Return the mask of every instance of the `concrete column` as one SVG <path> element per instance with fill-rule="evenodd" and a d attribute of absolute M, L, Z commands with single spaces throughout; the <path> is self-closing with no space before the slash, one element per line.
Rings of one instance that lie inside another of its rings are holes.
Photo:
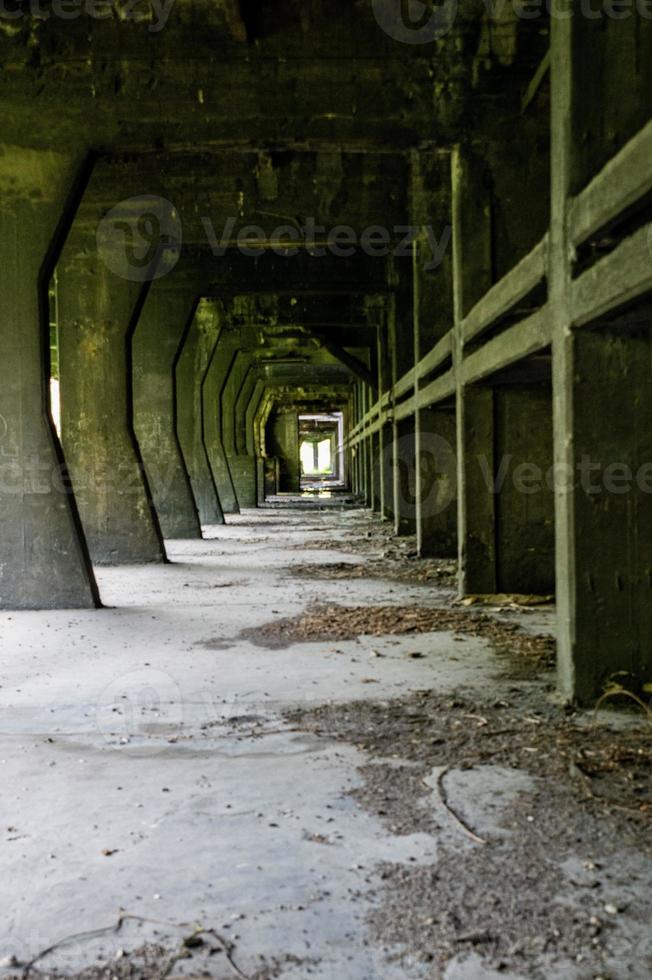
<path fill-rule="evenodd" d="M 393 519 L 394 482 L 395 478 L 394 459 L 394 430 L 393 421 L 382 423 L 377 433 L 374 444 L 376 467 L 375 493 L 380 514 L 383 519 Z M 392 384 L 391 350 L 389 345 L 390 327 L 393 319 L 392 306 L 393 300 L 391 300 L 387 318 L 378 329 L 377 350 L 378 378 L 378 399 L 381 404 L 385 394 L 391 390 Z"/>
<path fill-rule="evenodd" d="M 57 267 L 62 417 L 62 439 L 93 562 L 104 564 L 160 562 L 166 559 L 161 531 L 133 428 L 131 339 L 150 285 L 147 281 L 130 281 L 111 271 L 98 251 L 94 234 L 73 230 Z"/>
<path fill-rule="evenodd" d="M 163 536 L 172 539 L 201 538 L 200 520 L 177 431 L 177 396 L 174 370 L 177 358 L 196 309 L 198 284 L 194 273 L 178 266 L 172 273 L 154 282 L 149 291 L 132 339 L 133 375 L 134 427 Z"/>
<path fill-rule="evenodd" d="M 416 534 L 417 480 L 418 463 L 416 449 L 414 416 L 394 425 L 394 524 L 395 534 L 406 535 Z"/>
<path fill-rule="evenodd" d="M 239 506 L 231 471 L 225 451 L 223 442 L 221 412 L 222 393 L 240 345 L 240 334 L 238 330 L 224 328 L 220 334 L 207 369 L 203 387 L 203 406 L 204 434 L 210 467 L 224 514 L 239 513 Z"/>
<path fill-rule="evenodd" d="M 418 551 L 422 557 L 455 557 L 457 553 L 457 504 L 456 427 L 454 407 L 447 408 L 425 409 L 418 412 L 419 432 L 419 443 L 417 477 L 417 488 L 419 513 L 418 534 Z"/>
<path fill-rule="evenodd" d="M 451 243 L 451 168 L 449 154 L 414 150 L 411 155 L 411 178 L 410 195 L 413 225 L 421 229 L 413 245 L 412 305 L 415 367 L 454 325 L 453 292 L 453 269 Z M 417 553 L 424 556 L 446 557 L 455 555 L 457 547 L 456 476 L 455 466 L 456 442 L 454 406 L 448 404 L 416 409 L 414 417 L 416 520 Z M 415 397 L 428 385 L 430 378 L 414 378 Z M 449 369 L 447 363 L 441 370 Z"/>
<path fill-rule="evenodd" d="M 486 484 L 474 453 L 490 461 L 493 457 L 493 398 L 490 390 L 465 387 L 462 381 L 462 358 L 461 324 L 464 317 L 492 284 L 492 257 L 491 204 L 484 180 L 485 167 L 483 160 L 468 149 L 457 148 L 452 156 L 451 168 L 452 176 L 454 336 L 454 364 L 457 374 L 456 407 L 456 442 L 458 473 L 458 528 L 459 588 L 461 594 L 496 592 L 493 494 L 481 490 Z"/>
<path fill-rule="evenodd" d="M 390 383 L 392 388 L 409 372 L 413 371 L 415 354 L 414 337 L 414 307 L 415 271 L 412 257 L 394 260 L 390 278 L 395 286 L 395 293 L 389 308 L 389 324 L 388 339 L 390 350 Z M 413 415 L 400 421 L 393 420 L 392 428 L 393 456 L 392 464 L 393 476 L 391 507 L 395 533 L 401 535 L 416 534 L 416 457 L 415 420 Z"/>
<path fill-rule="evenodd" d="M 466 387 L 463 394 L 462 429 L 460 443 L 463 454 L 460 459 L 460 495 L 464 503 L 464 524 L 460 558 L 461 564 L 463 594 L 488 594 L 497 592 L 496 559 L 496 523 L 494 481 L 494 393 L 491 387 Z"/>
<path fill-rule="evenodd" d="M 610 21 L 608 34 L 581 18 L 563 19 L 552 17 L 552 155 L 549 301 L 552 309 L 557 609 L 558 613 L 558 670 L 560 691 L 567 698 L 590 704 L 611 676 L 623 671 L 632 687 L 649 678 L 652 602 L 650 494 L 652 451 L 650 440 L 651 396 L 649 306 L 624 314 L 599 330 L 572 329 L 571 274 L 568 220 L 570 201 L 610 147 L 592 127 L 607 111 L 593 86 L 586 87 L 586 73 L 590 71 L 600 85 L 608 85 L 611 71 L 621 71 L 626 49 L 619 45 L 631 24 Z M 622 98 L 610 109 L 625 117 L 635 95 L 623 89 Z M 599 49 L 595 64 L 582 59 L 597 40 L 607 45 L 608 59 Z"/>
<path fill-rule="evenodd" d="M 59 250 L 82 191 L 83 156 L 68 156 L 0 145 L 0 527 L 0 609 L 94 608 L 100 602 L 74 497 L 68 484 L 62 451 L 52 421 L 49 404 L 48 284 Z"/>
<path fill-rule="evenodd" d="M 184 340 L 175 368 L 176 386 L 177 432 L 202 526 L 224 524 L 224 516 L 209 460 L 205 436 L 205 420 L 203 398 L 206 378 L 221 330 L 219 302 L 212 300 L 201 300 Z"/>
<path fill-rule="evenodd" d="M 554 593 L 555 585 L 554 505 L 553 484 L 550 478 L 553 461 L 552 434 L 552 400 L 550 384 L 524 384 L 498 385 L 494 390 L 494 431 L 495 441 L 494 460 L 495 500 L 496 584 L 498 592 L 518 592 L 544 595 Z"/>
<path fill-rule="evenodd" d="M 382 478 L 381 465 L 381 431 L 379 430 L 372 434 L 369 441 L 370 447 L 371 486 L 372 510 L 382 515 L 384 488 L 384 482 Z"/>
<path fill-rule="evenodd" d="M 619 326 L 598 331 L 575 332 L 566 353 L 573 363 L 571 458 L 556 474 L 557 499 L 568 515 L 565 534 L 559 544 L 558 566 L 565 563 L 565 570 L 558 570 L 564 606 L 573 608 L 573 620 L 564 627 L 564 656 L 570 651 L 572 660 L 561 664 L 565 693 L 587 702 L 595 698 L 610 677 L 622 671 L 634 688 L 649 680 L 652 664 L 649 641 L 652 634 L 652 505 L 652 338 L 649 331 L 630 332 L 626 315 Z"/>
<path fill-rule="evenodd" d="M 273 454 L 279 461 L 279 492 L 286 493 L 298 493 L 300 489 L 299 432 L 298 414 L 294 410 L 282 410 L 276 412 L 271 421 L 271 447 Z"/>
<path fill-rule="evenodd" d="M 554 593 L 554 504 L 550 474 L 552 466 L 552 408 L 550 387 L 544 383 L 525 385 L 470 386 L 465 390 L 463 482 L 467 502 L 464 560 L 465 591 L 469 593 L 511 592 L 545 594 Z"/>
<path fill-rule="evenodd" d="M 367 507 L 372 508 L 373 504 L 373 474 L 371 438 L 366 438 L 362 441 L 364 494 Z M 363 415 L 367 413 L 372 403 L 372 393 L 369 385 L 364 385 L 363 390 Z"/>
<path fill-rule="evenodd" d="M 239 507 L 255 507 L 257 503 L 256 488 L 256 470 L 255 457 L 247 455 L 244 445 L 245 411 L 247 395 L 247 378 L 250 373 L 252 354 L 246 351 L 238 351 L 222 393 L 221 402 L 222 434 L 224 448 L 234 485 Z"/>

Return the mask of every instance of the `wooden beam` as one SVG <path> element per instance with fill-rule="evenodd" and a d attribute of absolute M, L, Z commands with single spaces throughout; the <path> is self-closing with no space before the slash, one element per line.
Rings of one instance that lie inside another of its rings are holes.
<path fill-rule="evenodd" d="M 437 403 L 454 396 L 456 391 L 456 371 L 452 368 L 433 381 L 420 391 L 417 398 L 417 409 L 425 409 Z"/>
<path fill-rule="evenodd" d="M 453 336 L 452 331 L 448 331 L 434 346 L 416 365 L 416 372 L 417 376 L 420 380 L 428 376 L 450 357 L 452 357 L 453 347 Z"/>
<path fill-rule="evenodd" d="M 652 120 L 613 157 L 594 179 L 571 203 L 569 217 L 571 241 L 576 247 L 614 220 L 652 190 Z"/>
<path fill-rule="evenodd" d="M 647 225 L 622 242 L 616 249 L 585 272 L 572 286 L 572 326 L 579 327 L 596 320 L 613 310 L 625 305 L 652 290 L 652 233 Z"/>
<path fill-rule="evenodd" d="M 547 276 L 548 254 L 548 234 L 547 236 L 500 281 L 490 288 L 462 322 L 462 338 L 464 345 L 482 333 L 504 316 L 533 290 Z"/>
<path fill-rule="evenodd" d="M 552 330 L 549 308 L 545 307 L 528 318 L 516 324 L 490 341 L 463 361 L 462 370 L 462 377 L 464 385 L 479 381 L 543 349 L 551 343 Z"/>

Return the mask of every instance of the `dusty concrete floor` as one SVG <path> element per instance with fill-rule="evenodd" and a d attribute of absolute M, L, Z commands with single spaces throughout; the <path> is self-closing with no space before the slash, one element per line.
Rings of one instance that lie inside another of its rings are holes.
<path fill-rule="evenodd" d="M 378 562 L 388 544 L 386 534 L 366 511 L 276 509 L 242 514 L 201 542 L 172 542 L 170 566 L 104 569 L 98 573 L 106 609 L 96 613 L 0 613 L 1 973 L 10 976 L 77 974 L 112 977 L 190 976 L 359 980 L 441 977 L 451 980 L 531 977 L 563 980 L 649 978 L 652 974 L 652 867 L 646 771 L 613 791 L 641 793 L 642 807 L 598 806 L 583 780 L 555 783 L 553 736 L 567 746 L 566 715 L 553 699 L 552 679 L 538 661 L 521 671 L 481 633 L 411 633 L 269 646 L 239 632 L 299 616 L 313 604 L 451 609 L 453 593 L 447 586 L 372 578 L 310 579 L 305 564 Z M 531 635 L 552 630 L 552 610 L 545 608 L 496 614 Z M 487 725 L 499 746 L 483 756 L 477 741 Z M 638 739 L 639 721 L 618 722 Z M 603 721 L 590 738 L 604 736 Z"/>

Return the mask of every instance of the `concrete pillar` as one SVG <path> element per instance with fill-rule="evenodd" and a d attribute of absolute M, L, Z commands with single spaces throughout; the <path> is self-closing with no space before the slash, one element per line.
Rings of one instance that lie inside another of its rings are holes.
<path fill-rule="evenodd" d="M 413 225 L 421 229 L 413 245 L 412 305 L 415 367 L 454 325 L 453 290 L 453 268 L 451 244 L 451 170 L 449 153 L 414 150 L 411 155 L 411 178 L 410 195 Z M 439 405 L 416 409 L 414 416 L 416 523 L 417 551 L 422 556 L 451 557 L 457 553 L 456 457 L 455 406 Z M 431 379 L 414 377 L 414 390 L 416 399 Z M 447 363 L 441 370 L 449 369 Z"/>
<path fill-rule="evenodd" d="M 238 351 L 224 386 L 221 398 L 222 435 L 224 448 L 233 482 L 239 507 L 255 507 L 257 503 L 256 486 L 256 466 L 254 457 L 248 455 L 244 445 L 245 411 L 247 395 L 247 379 L 250 373 L 252 354 L 247 351 Z"/>
<path fill-rule="evenodd" d="M 550 386 L 544 383 L 525 385 L 470 386 L 465 390 L 464 435 L 465 456 L 463 462 L 464 492 L 468 501 L 464 550 L 464 571 L 465 591 L 469 593 L 511 592 L 545 594 L 554 593 L 554 502 L 551 478 L 552 462 L 552 408 Z"/>
<path fill-rule="evenodd" d="M 550 384 L 524 384 L 498 385 L 494 390 L 494 434 L 495 442 L 493 467 L 496 486 L 494 511 L 496 528 L 496 586 L 498 592 L 519 592 L 543 595 L 555 593 L 555 545 L 553 484 L 551 477 L 553 459 L 552 436 L 552 398 Z"/>
<path fill-rule="evenodd" d="M 566 604 L 572 604 L 573 616 L 563 650 L 572 652 L 572 663 L 562 665 L 567 693 L 587 702 L 596 696 L 610 676 L 622 671 L 634 686 L 648 680 L 652 669 L 650 641 L 652 634 L 652 506 L 652 338 L 649 331 L 628 332 L 626 316 L 621 325 L 610 329 L 574 333 L 567 353 L 574 363 L 572 397 L 571 460 L 556 472 L 557 497 L 572 518 L 559 545 L 558 566 L 564 563 L 564 571 L 558 573 Z"/>
<path fill-rule="evenodd" d="M 218 525 L 224 523 L 224 516 L 209 460 L 205 436 L 204 394 L 206 378 L 221 330 L 219 302 L 212 300 L 201 300 L 184 340 L 175 368 L 176 386 L 177 433 L 202 525 Z"/>
<path fill-rule="evenodd" d="M 372 434 L 369 441 L 370 449 L 371 486 L 372 510 L 382 515 L 383 508 L 384 482 L 382 477 L 381 462 L 381 429 Z"/>
<path fill-rule="evenodd" d="M 460 496 L 464 504 L 464 518 L 463 537 L 460 543 L 462 594 L 488 594 L 497 592 L 496 561 L 496 528 L 494 478 L 494 394 L 491 387 L 465 387 L 463 396 L 464 406 L 460 444 L 463 454 L 460 460 Z"/>
<path fill-rule="evenodd" d="M 402 535 L 416 534 L 417 480 L 418 461 L 416 454 L 416 448 L 414 416 L 394 425 L 394 523 L 395 533 Z"/>
<path fill-rule="evenodd" d="M 419 514 L 417 548 L 422 557 L 456 557 L 458 540 L 457 531 L 457 479 L 456 456 L 456 425 L 454 407 L 448 408 L 425 409 L 418 412 L 419 420 L 419 444 L 417 478 L 417 487 Z"/>
<path fill-rule="evenodd" d="M 231 471 L 223 444 L 221 409 L 223 391 L 240 344 L 240 334 L 238 330 L 225 328 L 220 333 L 207 370 L 203 386 L 203 406 L 204 434 L 209 462 L 224 514 L 239 513 L 239 506 Z"/>
<path fill-rule="evenodd" d="M 373 508 L 373 477 L 372 450 L 371 439 L 367 437 L 362 442 L 364 495 L 367 508 Z M 371 389 L 368 385 L 364 385 L 363 390 L 363 414 L 366 414 L 370 407 L 372 402 L 372 393 Z"/>
<path fill-rule="evenodd" d="M 48 284 L 59 249 L 80 195 L 74 186 L 82 171 L 83 158 L 2 145 L 0 151 L 0 527 L 0 609 L 94 608 L 100 602 L 74 497 L 67 482 L 63 456 L 49 410 Z"/>
<path fill-rule="evenodd" d="M 111 271 L 97 248 L 95 235 L 83 228 L 79 235 L 74 228 L 57 267 L 62 419 L 62 439 L 93 562 L 101 564 L 141 563 L 166 561 L 161 531 L 133 428 L 131 339 L 150 285 L 147 280 L 131 281 Z"/>
<path fill-rule="evenodd" d="M 608 32 L 583 18 L 551 18 L 552 152 L 549 298 L 553 327 L 553 378 L 559 686 L 564 697 L 590 704 L 611 676 L 623 672 L 629 687 L 649 679 L 652 594 L 650 506 L 652 449 L 650 441 L 651 396 L 649 306 L 631 312 L 598 329 L 572 328 L 572 288 L 568 216 L 571 198 L 612 151 L 612 142 L 599 137 L 606 131 L 617 133 L 639 99 L 625 86 L 607 110 L 594 85 L 587 85 L 587 72 L 598 86 L 608 86 L 630 57 L 638 57 L 636 45 L 625 45 L 639 21 L 608 21 Z M 606 113 L 618 113 L 618 119 L 604 119 Z"/>
<path fill-rule="evenodd" d="M 271 421 L 271 448 L 273 455 L 279 460 L 279 493 L 298 493 L 300 488 L 299 431 L 298 415 L 296 411 L 290 409 L 277 411 Z"/>
<path fill-rule="evenodd" d="M 451 163 L 452 185 L 454 337 L 454 364 L 457 375 L 456 398 L 456 442 L 458 473 L 458 529 L 459 589 L 461 594 L 496 592 L 495 538 L 493 494 L 481 488 L 487 485 L 475 455 L 491 461 L 493 450 L 493 398 L 490 390 L 465 386 L 462 382 L 462 352 L 461 321 L 492 284 L 492 250 L 491 201 L 484 181 L 485 167 L 483 160 L 467 148 L 456 148 Z"/>
<path fill-rule="evenodd" d="M 394 428 L 393 421 L 386 421 L 379 427 L 374 444 L 375 466 L 375 493 L 381 519 L 393 519 L 395 470 L 394 465 Z M 378 329 L 377 346 L 378 387 L 377 398 L 381 404 L 385 394 L 390 392 L 393 384 L 392 365 L 392 349 L 389 343 L 393 322 L 392 299 L 385 317 Z"/>
<path fill-rule="evenodd" d="M 390 280 L 396 289 L 389 305 L 388 342 L 389 348 L 389 367 L 391 387 L 414 368 L 415 347 L 414 342 L 414 281 L 415 273 L 412 256 L 401 259 L 395 259 L 390 269 Z M 398 421 L 394 420 L 392 424 L 392 489 L 390 510 L 394 523 L 394 530 L 397 535 L 415 534 L 416 530 L 416 491 L 415 420 L 413 415 Z"/>
<path fill-rule="evenodd" d="M 162 532 L 166 539 L 201 538 L 200 519 L 177 433 L 177 399 L 174 366 L 196 308 L 198 285 L 193 271 L 178 267 L 168 275 L 154 282 L 149 290 L 132 339 L 134 428 Z"/>

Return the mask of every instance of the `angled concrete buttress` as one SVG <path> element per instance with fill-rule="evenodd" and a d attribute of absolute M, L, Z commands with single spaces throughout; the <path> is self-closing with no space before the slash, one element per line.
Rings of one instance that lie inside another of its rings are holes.
<path fill-rule="evenodd" d="M 61 376 L 62 438 L 93 562 L 103 564 L 165 562 L 166 558 L 161 531 L 133 428 L 131 338 L 150 284 L 146 281 L 131 281 L 110 269 L 89 228 L 83 227 L 79 234 L 74 227 L 58 266 L 59 351 Z"/>
<path fill-rule="evenodd" d="M 219 301 L 203 299 L 199 303 L 181 346 L 175 368 L 176 406 L 177 433 L 202 525 L 224 524 L 224 516 L 208 456 L 205 435 L 203 403 L 204 385 L 221 329 L 221 311 Z"/>
<path fill-rule="evenodd" d="M 48 283 L 58 249 L 83 184 L 83 156 L 65 155 L 0 145 L 0 526 L 0 609 L 92 608 L 99 605 L 99 598 L 73 494 L 68 485 L 63 456 L 49 409 Z"/>
<path fill-rule="evenodd" d="M 239 505 L 230 468 L 223 444 L 221 416 L 221 403 L 223 390 L 240 345 L 240 330 L 226 328 L 221 332 L 211 358 L 203 385 L 203 408 L 205 440 L 211 469 L 224 513 L 239 513 Z"/>
<path fill-rule="evenodd" d="M 241 350 L 237 355 L 224 387 L 221 401 L 222 407 L 222 428 L 223 442 L 240 507 L 255 507 L 257 502 L 256 489 L 256 462 L 254 457 L 247 455 L 246 449 L 243 445 L 246 400 L 243 406 L 243 399 L 249 386 L 249 395 L 254 384 L 251 375 L 252 354 Z M 248 377 L 252 385 L 248 386 Z"/>
<path fill-rule="evenodd" d="M 172 272 L 152 283 L 132 339 L 134 419 L 134 429 L 145 467 L 156 511 L 164 537 L 170 539 L 201 538 L 200 519 L 176 428 L 176 402 L 175 363 L 189 323 L 193 320 L 197 302 L 198 283 L 194 270 L 178 265 Z"/>

